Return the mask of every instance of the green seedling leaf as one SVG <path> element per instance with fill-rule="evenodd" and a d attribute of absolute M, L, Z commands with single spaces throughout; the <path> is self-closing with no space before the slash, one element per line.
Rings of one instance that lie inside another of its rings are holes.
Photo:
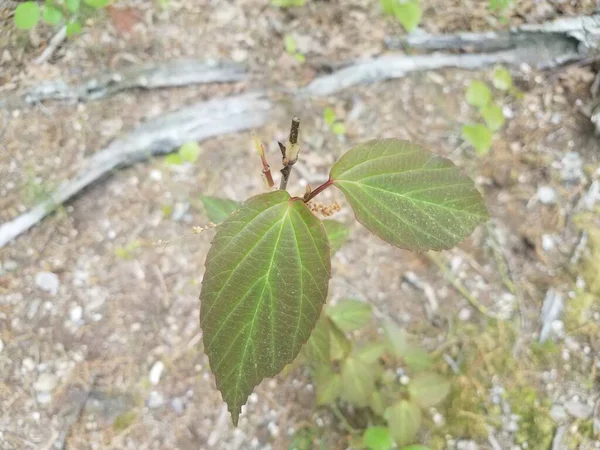
<path fill-rule="evenodd" d="M 394 5 L 394 13 L 396 18 L 399 22 L 405 29 L 409 33 L 415 29 L 419 24 L 421 20 L 422 16 L 422 10 L 417 0 L 411 0 L 413 1 L 408 1 Z"/>
<path fill-rule="evenodd" d="M 350 232 L 349 228 L 344 224 L 334 220 L 322 220 L 326 230 L 330 245 L 332 254 L 338 251 L 347 240 L 349 236 Z"/>
<path fill-rule="evenodd" d="M 343 387 L 340 395 L 342 399 L 357 407 L 368 407 L 371 397 L 375 389 L 375 379 L 374 372 L 370 369 L 369 365 L 365 363 L 356 357 L 350 356 L 343 363 L 341 374 L 341 383 Z"/>
<path fill-rule="evenodd" d="M 480 111 L 489 129 L 493 132 L 499 130 L 504 125 L 505 121 L 504 115 L 501 107 L 495 104 L 491 104 L 484 107 Z"/>
<path fill-rule="evenodd" d="M 401 358 L 405 356 L 411 348 L 408 343 L 406 332 L 401 328 L 389 319 L 385 319 L 383 326 L 388 345 L 392 353 L 396 356 Z"/>
<path fill-rule="evenodd" d="M 406 446 L 401 448 L 401 450 L 430 450 L 430 448 L 422 445 L 409 445 L 411 446 Z"/>
<path fill-rule="evenodd" d="M 61 10 L 51 5 L 45 5 L 43 12 L 43 20 L 47 23 L 51 25 L 56 25 L 61 22 L 63 16 Z"/>
<path fill-rule="evenodd" d="M 330 337 L 329 320 L 324 314 L 319 320 L 308 341 L 303 348 L 303 351 L 309 361 L 326 364 L 330 363 Z"/>
<path fill-rule="evenodd" d="M 478 155 L 485 156 L 490 151 L 492 140 L 492 131 L 484 125 L 480 124 L 470 124 L 462 126 L 462 135 L 465 140 L 474 147 Z"/>
<path fill-rule="evenodd" d="M 14 22 L 17 28 L 22 29 L 30 29 L 34 27 L 38 23 L 40 16 L 40 8 L 38 4 L 32 1 L 28 1 L 20 4 L 16 8 L 14 14 Z"/>
<path fill-rule="evenodd" d="M 494 71 L 492 81 L 494 86 L 499 90 L 506 91 L 510 90 L 513 85 L 512 77 L 509 71 L 505 67 L 497 66 Z"/>
<path fill-rule="evenodd" d="M 84 1 L 87 5 L 92 7 L 95 8 L 102 8 L 107 6 L 110 4 L 112 0 L 84 0 Z"/>
<path fill-rule="evenodd" d="M 411 400 L 424 409 L 437 405 L 445 399 L 450 390 L 450 384 L 448 380 L 437 373 L 428 372 L 426 373 L 422 373 L 411 380 L 408 386 L 408 390 Z"/>
<path fill-rule="evenodd" d="M 294 56 L 296 60 L 300 63 L 304 63 L 306 58 L 304 54 L 297 52 Z"/>
<path fill-rule="evenodd" d="M 314 375 L 314 379 L 316 387 L 316 401 L 318 405 L 333 405 L 339 397 L 342 389 L 341 381 L 341 377 L 339 373 L 335 373 L 329 366 L 324 365 L 320 365 L 317 369 Z"/>
<path fill-rule="evenodd" d="M 396 3 L 397 5 L 397 0 L 380 0 L 380 3 L 382 7 L 384 14 L 389 15 L 394 15 L 394 10 Z"/>
<path fill-rule="evenodd" d="M 233 200 L 220 198 L 211 196 L 199 195 L 209 220 L 216 224 L 223 222 L 232 213 L 239 207 L 239 203 Z"/>
<path fill-rule="evenodd" d="M 296 41 L 294 37 L 288 34 L 286 34 L 284 38 L 284 42 L 285 50 L 288 53 L 292 54 L 296 53 L 297 49 L 297 45 Z"/>
<path fill-rule="evenodd" d="M 80 6 L 80 0 L 65 0 L 65 5 L 67 9 L 70 13 L 75 13 L 79 10 Z"/>
<path fill-rule="evenodd" d="M 172 153 L 167 155 L 164 159 L 164 163 L 167 165 L 179 165 L 183 164 L 183 159 L 179 153 Z"/>
<path fill-rule="evenodd" d="M 76 35 L 80 33 L 82 29 L 81 24 L 77 21 L 75 21 L 68 24 L 67 23 L 66 31 L 67 37 L 71 37 Z"/>
<path fill-rule="evenodd" d="M 371 342 L 366 344 L 359 348 L 356 352 L 356 357 L 361 360 L 367 364 L 372 364 L 378 361 L 383 354 L 385 350 L 384 344 L 377 342 Z"/>
<path fill-rule="evenodd" d="M 386 409 L 384 416 L 389 426 L 389 428 L 397 444 L 401 446 L 411 444 L 415 439 L 421 423 L 421 413 L 419 407 L 414 403 L 407 400 L 401 400 L 394 405 Z"/>
<path fill-rule="evenodd" d="M 372 395 L 370 399 L 369 407 L 379 416 L 383 416 L 385 410 L 385 406 L 384 402 L 383 395 L 380 390 L 375 390 Z"/>
<path fill-rule="evenodd" d="M 413 372 L 421 372 L 428 369 L 432 366 L 431 356 L 423 349 L 416 347 L 412 347 L 407 350 L 403 357 L 403 359 L 407 367 Z"/>
<path fill-rule="evenodd" d="M 332 362 L 342 360 L 346 358 L 350 352 L 352 346 L 350 341 L 346 337 L 343 331 L 340 330 L 335 324 L 330 321 L 329 323 L 330 335 L 330 358 Z"/>
<path fill-rule="evenodd" d="M 351 299 L 342 299 L 335 306 L 331 306 L 326 309 L 326 313 L 331 320 L 344 332 L 349 332 L 354 331 L 362 327 L 368 323 L 372 316 L 372 311 L 370 305 L 362 301 Z"/>
<path fill-rule="evenodd" d="M 316 324 L 326 299 L 330 274 L 330 251 L 324 226 L 312 213 L 301 199 L 291 197 L 286 191 L 279 190 L 252 197 L 218 227 L 206 260 L 206 269 L 202 283 L 200 323 L 203 331 L 203 344 L 218 388 L 221 392 L 236 425 L 243 405 L 254 388 L 265 378 L 275 376 L 288 364 L 294 361 Z"/>
<path fill-rule="evenodd" d="M 487 210 L 481 196 L 470 179 L 462 173 L 450 160 L 431 153 L 410 142 L 393 139 L 380 139 L 362 143 L 345 153 L 334 165 L 330 173 L 333 184 L 341 190 L 361 223 L 372 232 L 392 245 L 414 251 L 439 250 L 452 248 L 470 234 L 476 226 L 488 218 Z"/>
<path fill-rule="evenodd" d="M 200 147 L 197 142 L 189 142 L 182 145 L 177 153 L 181 156 L 182 161 L 192 163 L 196 162 L 200 153 Z"/>
<path fill-rule="evenodd" d="M 336 121 L 336 115 L 333 109 L 328 107 L 324 109 L 323 115 L 325 123 L 330 126 Z"/>
<path fill-rule="evenodd" d="M 372 450 L 388 450 L 392 448 L 394 444 L 394 440 L 388 428 L 379 426 L 373 426 L 366 429 L 363 435 L 363 444 L 367 449 Z"/>
<path fill-rule="evenodd" d="M 465 97 L 467 102 L 472 105 L 481 108 L 489 104 L 491 100 L 491 92 L 489 88 L 485 83 L 478 80 L 473 80 L 469 86 L 466 91 Z"/>
<path fill-rule="evenodd" d="M 335 122 L 331 127 L 333 133 L 339 136 L 340 135 L 344 135 L 346 132 L 346 128 L 343 122 Z"/>

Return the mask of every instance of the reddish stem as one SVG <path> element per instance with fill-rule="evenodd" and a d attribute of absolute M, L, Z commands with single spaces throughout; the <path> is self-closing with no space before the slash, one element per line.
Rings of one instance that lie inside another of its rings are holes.
<path fill-rule="evenodd" d="M 309 195 L 305 196 L 303 200 L 306 204 L 307 203 L 323 191 L 333 184 L 333 180 L 329 179 L 326 182 L 319 186 L 315 189 L 311 191 Z"/>

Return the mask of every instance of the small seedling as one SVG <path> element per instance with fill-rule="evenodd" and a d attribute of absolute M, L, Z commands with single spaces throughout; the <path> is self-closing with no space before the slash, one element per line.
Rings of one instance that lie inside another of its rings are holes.
<path fill-rule="evenodd" d="M 183 144 L 176 153 L 172 153 L 166 156 L 164 160 L 165 164 L 173 166 L 181 165 L 187 163 L 193 163 L 197 160 L 201 150 L 199 146 L 196 142 L 188 142 L 190 143 Z"/>
<path fill-rule="evenodd" d="M 290 35 L 285 35 L 284 39 L 285 51 L 293 57 L 300 63 L 305 62 L 305 55 L 298 51 L 297 47 L 297 43 L 294 37 Z"/>
<path fill-rule="evenodd" d="M 272 0 L 271 3 L 272 6 L 283 8 L 298 7 L 304 6 L 306 0 Z"/>
<path fill-rule="evenodd" d="M 219 225 L 206 258 L 201 294 L 200 323 L 203 333 L 204 348 L 217 384 L 236 426 L 243 406 L 253 390 L 264 378 L 273 377 L 294 361 L 309 338 L 330 342 L 329 355 L 344 361 L 340 374 L 327 375 L 329 380 L 338 380 L 345 388 L 338 394 L 346 401 L 356 405 L 368 406 L 376 400 L 375 410 L 391 424 L 410 414 L 414 425 L 420 405 L 430 404 L 441 395 L 434 389 L 423 391 L 408 387 L 406 403 L 385 404 L 387 397 L 372 399 L 377 376 L 370 366 L 379 358 L 381 344 L 351 352 L 343 332 L 336 323 L 356 323 L 355 317 L 349 322 L 347 311 L 342 318 L 321 313 L 326 300 L 331 270 L 331 246 L 325 224 L 312 211 L 330 212 L 337 209 L 318 204 L 314 198 L 332 186 L 341 190 L 358 220 L 373 233 L 394 246 L 413 251 L 452 249 L 488 217 L 484 201 L 472 182 L 450 160 L 431 153 L 412 143 L 395 139 L 376 139 L 357 145 L 344 154 L 332 167 L 328 179 L 314 190 L 309 187 L 303 196 L 292 196 L 286 191 L 291 172 L 299 157 L 299 120 L 294 118 L 287 143 L 280 145 L 283 165 L 279 189 L 254 196 L 243 203 Z M 419 352 L 396 353 L 410 367 L 409 361 L 423 359 Z M 273 180 L 263 150 L 260 151 L 263 176 Z M 328 396 L 333 399 L 337 398 L 335 387 L 331 385 Z M 402 436 L 393 431 L 396 442 L 403 441 Z M 391 382 L 386 385 L 393 390 L 400 386 Z"/>
<path fill-rule="evenodd" d="M 330 129 L 333 133 L 339 136 L 344 135 L 346 131 L 346 128 L 343 122 L 337 118 L 335 113 L 332 108 L 328 107 L 324 109 L 323 116 L 324 120 L 326 124 Z"/>
<path fill-rule="evenodd" d="M 380 0 L 380 1 L 384 14 L 394 16 L 398 22 L 402 25 L 407 32 L 413 31 L 419 24 L 422 18 L 422 9 L 418 0 L 408 0 L 404 1 L 398 0 Z"/>

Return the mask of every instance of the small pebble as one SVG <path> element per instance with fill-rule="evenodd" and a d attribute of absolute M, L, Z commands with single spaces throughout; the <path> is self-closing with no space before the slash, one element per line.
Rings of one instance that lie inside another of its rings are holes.
<path fill-rule="evenodd" d="M 60 286 L 60 281 L 57 275 L 51 272 L 38 272 L 35 277 L 35 284 L 41 289 L 46 292 L 48 292 L 52 295 L 56 295 Z"/>
<path fill-rule="evenodd" d="M 545 235 L 542 235 L 542 247 L 544 251 L 551 251 L 554 247 L 554 240 L 552 236 L 547 234 L 543 234 Z"/>
<path fill-rule="evenodd" d="M 591 416 L 593 411 L 593 407 L 575 400 L 572 400 L 565 403 L 564 407 L 567 413 L 573 417 L 580 419 L 586 419 Z"/>
<path fill-rule="evenodd" d="M 468 308 L 462 308 L 459 313 L 458 316 L 458 318 L 462 321 L 468 321 L 470 318 L 472 314 L 470 309 Z"/>
<path fill-rule="evenodd" d="M 161 361 L 156 361 L 152 367 L 149 373 L 149 380 L 152 385 L 157 386 L 160 381 L 164 368 L 164 363 Z"/>
<path fill-rule="evenodd" d="M 184 400 L 180 397 L 175 397 L 171 402 L 171 406 L 174 411 L 178 416 L 182 416 L 184 412 L 185 408 Z"/>
<path fill-rule="evenodd" d="M 556 192 L 553 187 L 547 186 L 539 186 L 537 192 L 537 197 L 540 202 L 545 205 L 550 205 L 556 203 L 556 196 L 557 198 Z"/>
<path fill-rule="evenodd" d="M 157 391 L 151 391 L 148 398 L 147 402 L 147 406 L 152 409 L 157 408 L 163 405 L 164 403 L 164 398 L 163 394 Z"/>
<path fill-rule="evenodd" d="M 47 373 L 44 373 L 39 376 L 37 380 L 34 384 L 34 389 L 39 392 L 50 392 L 57 386 L 58 382 L 58 377 L 55 375 Z"/>
<path fill-rule="evenodd" d="M 76 307 L 72 308 L 69 312 L 69 318 L 71 322 L 76 323 L 80 322 L 82 320 L 83 314 L 83 309 L 81 306 L 77 305 Z"/>

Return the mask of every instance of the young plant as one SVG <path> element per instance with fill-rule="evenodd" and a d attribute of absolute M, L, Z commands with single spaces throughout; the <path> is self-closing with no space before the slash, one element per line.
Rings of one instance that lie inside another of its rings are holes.
<path fill-rule="evenodd" d="M 14 22 L 17 28 L 25 30 L 34 28 L 41 18 L 44 22 L 52 26 L 56 26 L 66 22 L 66 32 L 68 37 L 78 34 L 81 30 L 81 24 L 79 20 L 81 5 L 81 0 L 46 0 L 43 6 L 33 1 L 27 1 L 19 4 L 15 10 L 14 17 Z M 92 8 L 97 9 L 108 6 L 112 0 L 83 0 L 86 5 Z"/>
<path fill-rule="evenodd" d="M 272 0 L 271 3 L 272 6 L 283 8 L 298 7 L 304 6 L 305 2 L 305 0 Z"/>
<path fill-rule="evenodd" d="M 360 222 L 373 233 L 394 246 L 413 251 L 441 250 L 453 247 L 465 238 L 488 217 L 484 201 L 472 182 L 450 160 L 431 153 L 412 143 L 395 139 L 376 139 L 359 144 L 344 154 L 332 167 L 327 181 L 313 190 L 309 188 L 303 197 L 291 196 L 286 190 L 292 169 L 298 158 L 300 149 L 298 141 L 299 121 L 294 118 L 287 144 L 280 144 L 283 165 L 279 189 L 254 196 L 243 203 L 218 227 L 206 259 L 201 291 L 200 325 L 203 331 L 204 348 L 217 384 L 236 426 L 243 406 L 251 392 L 264 378 L 273 377 L 296 358 L 322 316 L 321 312 L 326 301 L 331 269 L 331 248 L 324 223 L 311 212 L 315 197 L 332 186 L 341 190 Z M 270 171 L 263 152 L 263 173 Z"/>
<path fill-rule="evenodd" d="M 501 129 L 506 121 L 501 106 L 494 102 L 492 98 L 492 92 L 486 83 L 478 80 L 473 80 L 467 89 L 465 95 L 466 102 L 478 108 L 478 112 L 483 119 L 485 123 L 467 124 L 462 127 L 462 137 L 474 147 L 478 155 L 485 156 L 489 151 L 491 147 L 493 134 Z M 498 90 L 511 92 L 514 91 L 511 74 L 504 67 L 497 67 L 494 72 L 493 77 L 493 84 Z"/>
<path fill-rule="evenodd" d="M 411 32 L 418 26 L 421 21 L 422 15 L 422 11 L 419 0 L 380 0 L 380 1 L 384 14 L 394 16 L 398 22 L 402 25 L 407 32 Z"/>
<path fill-rule="evenodd" d="M 293 57 L 300 63 L 305 63 L 305 55 L 299 51 L 297 47 L 297 43 L 294 37 L 288 34 L 289 35 L 285 35 L 284 39 L 285 51 Z"/>
<path fill-rule="evenodd" d="M 328 107 L 324 109 L 323 116 L 324 120 L 326 124 L 330 129 L 333 133 L 339 136 L 344 135 L 346 131 L 346 127 L 342 121 L 338 119 L 333 109 Z"/>

